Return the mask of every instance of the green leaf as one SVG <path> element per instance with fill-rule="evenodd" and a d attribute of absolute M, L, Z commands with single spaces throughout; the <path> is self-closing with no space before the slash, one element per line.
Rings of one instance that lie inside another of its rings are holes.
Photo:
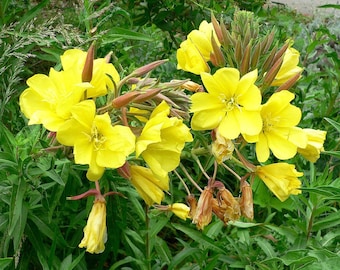
<path fill-rule="evenodd" d="M 313 231 L 317 231 L 329 228 L 336 227 L 340 224 L 340 211 L 338 211 L 333 213 L 332 213 L 320 220 L 315 222 L 312 229 Z"/>
<path fill-rule="evenodd" d="M 136 262 L 137 264 L 138 260 L 130 256 L 128 256 L 123 259 L 118 261 L 111 266 L 110 270 L 120 269 L 124 269 L 122 268 L 121 267 L 121 266 L 128 263 L 135 262 Z"/>
<path fill-rule="evenodd" d="M 173 224 L 173 225 L 176 229 L 181 231 L 187 235 L 198 243 L 202 245 L 206 248 L 210 249 L 223 254 L 226 254 L 226 251 L 223 249 L 217 246 L 215 241 L 202 233 L 202 232 L 189 228 L 187 226 L 179 224 Z"/>
<path fill-rule="evenodd" d="M 337 122 L 329 118 L 325 118 L 327 117 L 323 118 L 330 123 L 334 128 L 336 128 L 337 131 L 340 132 L 340 124 Z"/>
<path fill-rule="evenodd" d="M 60 269 L 70 269 L 69 267 L 71 266 L 72 260 L 72 254 L 70 254 L 61 262 L 60 267 Z"/>
<path fill-rule="evenodd" d="M 275 252 L 273 248 L 267 240 L 262 238 L 257 237 L 256 239 L 255 239 L 259 247 L 263 250 L 267 257 L 268 258 L 272 258 L 276 256 Z"/>
<path fill-rule="evenodd" d="M 169 270 L 180 269 L 180 265 L 184 260 L 188 260 L 188 258 L 195 254 L 199 254 L 201 253 L 201 249 L 197 248 L 185 248 L 174 256 L 172 260 L 170 265 L 168 267 Z"/>
<path fill-rule="evenodd" d="M 24 14 L 24 16 L 20 19 L 19 24 L 15 27 L 18 29 L 20 29 L 21 26 L 27 22 L 31 21 L 35 17 L 41 12 L 45 5 L 46 6 L 49 2 L 49 0 L 43 0 L 38 4 Z"/>
<path fill-rule="evenodd" d="M 327 154 L 335 157 L 340 158 L 340 151 L 323 151 L 322 154 Z"/>
<path fill-rule="evenodd" d="M 324 5 L 318 6 L 318 8 L 329 8 L 340 9 L 340 5 L 338 4 L 328 4 Z"/>
<path fill-rule="evenodd" d="M 13 259 L 12 257 L 8 257 L 6 258 L 0 258 L 0 269 L 6 269 L 6 267 L 7 267 L 12 263 Z"/>
<path fill-rule="evenodd" d="M 170 250 L 169 250 L 167 242 L 162 239 L 159 237 L 155 237 L 154 241 L 155 251 L 154 251 L 158 256 L 161 260 L 161 262 L 164 262 L 168 264 L 172 261 L 172 258 Z"/>
<path fill-rule="evenodd" d="M 239 228 L 249 228 L 263 225 L 263 223 L 257 223 L 245 222 L 234 220 L 236 221 L 229 221 L 228 224 Z"/>
<path fill-rule="evenodd" d="M 79 254 L 77 258 L 73 260 L 72 264 L 67 268 L 67 270 L 71 270 L 78 266 L 80 262 L 83 258 L 85 254 L 85 251 L 83 251 L 83 252 Z M 62 269 L 64 268 L 59 268 Z"/>
<path fill-rule="evenodd" d="M 136 40 L 150 42 L 154 41 L 154 38 L 147 35 L 130 30 L 124 28 L 116 27 L 112 27 L 105 35 L 103 38 L 103 42 L 102 40 L 103 45 L 111 43 L 121 39 L 126 40 Z"/>

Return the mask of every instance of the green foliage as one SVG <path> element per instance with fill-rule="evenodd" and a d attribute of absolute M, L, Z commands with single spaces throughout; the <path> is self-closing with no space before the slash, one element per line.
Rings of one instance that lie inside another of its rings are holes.
<path fill-rule="evenodd" d="M 160 69 L 161 76 L 171 78 L 176 71 L 175 50 L 184 36 L 199 25 L 200 21 L 210 17 L 210 8 L 226 17 L 230 16 L 234 8 L 231 3 L 220 1 L 161 1 L 118 1 L 117 6 L 108 1 L 84 1 L 84 6 L 79 6 L 69 14 L 66 8 L 63 18 L 50 18 L 54 8 L 61 9 L 56 1 L 41 1 L 37 6 L 27 2 L 6 0 L 0 6 L 0 173 L 0 269 L 228 269 L 336 269 L 340 261 L 339 249 L 340 227 L 339 196 L 340 192 L 339 117 L 340 68 L 339 27 L 336 23 L 315 21 L 283 9 L 258 10 L 261 21 L 271 25 L 277 25 L 276 37 L 283 41 L 293 36 L 305 70 L 302 78 L 294 89 L 303 112 L 303 125 L 328 130 L 325 151 L 319 161 L 314 165 L 300 159 L 296 160 L 304 174 L 302 194 L 288 200 L 283 205 L 275 198 L 268 197 L 269 193 L 260 181 L 254 183 L 255 197 L 255 222 L 249 222 L 245 220 L 224 225 L 217 218 L 201 232 L 188 221 L 182 221 L 170 214 L 148 209 L 124 179 L 109 170 L 104 176 L 105 190 L 113 190 L 125 195 L 109 197 L 107 223 L 109 236 L 105 252 L 99 255 L 91 255 L 78 248 L 87 217 L 92 205 L 92 199 L 68 202 L 67 197 L 86 191 L 93 185 L 84 178 L 84 167 L 73 165 L 59 149 L 44 150 L 52 142 L 45 130 L 37 126 L 27 126 L 18 109 L 18 96 L 27 87 L 24 81 L 34 73 L 48 73 L 48 67 L 55 65 L 58 69 L 60 52 L 69 47 L 87 47 L 95 39 L 99 48 L 98 55 L 113 51 L 116 58 L 115 67 L 122 65 L 121 72 L 161 58 L 170 57 L 170 62 Z M 264 1 L 234 1 L 252 10 L 260 8 Z M 179 188 L 174 188 L 168 203 L 184 196 L 183 186 L 174 181 Z M 204 168 L 211 168 L 212 162 L 208 159 L 203 162 Z M 191 172 L 199 172 L 197 167 L 187 168 Z M 228 179 L 228 171 L 218 177 Z M 185 160 L 184 164 L 191 165 L 191 160 Z M 94 26 L 97 30 L 91 35 Z"/>

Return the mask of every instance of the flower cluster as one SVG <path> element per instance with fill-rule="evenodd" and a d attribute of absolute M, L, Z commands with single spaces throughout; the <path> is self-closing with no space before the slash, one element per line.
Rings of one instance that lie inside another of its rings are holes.
<path fill-rule="evenodd" d="M 173 171 L 179 165 L 181 153 L 186 143 L 193 140 L 190 130 L 179 115 L 187 115 L 187 110 L 182 111 L 180 106 L 174 103 L 164 101 L 169 99 L 166 95 L 171 92 L 181 100 L 183 86 L 188 81 L 176 81 L 162 84 L 155 79 L 141 77 L 166 61 L 157 61 L 135 70 L 130 74 L 121 79 L 113 64 L 109 63 L 109 57 L 94 59 L 94 49 L 92 45 L 87 52 L 77 49 L 67 50 L 61 57 L 62 70 L 51 69 L 49 75 L 37 74 L 27 80 L 28 88 L 20 95 L 20 109 L 29 120 L 28 124 L 41 124 L 52 134 L 56 141 L 52 142 L 54 149 L 61 148 L 72 149 L 72 158 L 75 163 L 87 166 L 86 179 L 95 182 L 96 189 L 90 190 L 80 195 L 70 197 L 70 199 L 80 199 L 93 194 L 96 198 L 88 220 L 87 225 L 84 229 L 84 237 L 79 246 L 84 247 L 91 253 L 99 253 L 104 251 L 104 244 L 106 240 L 106 208 L 105 197 L 116 193 L 101 194 L 99 182 L 106 170 L 115 169 L 134 186 L 140 195 L 148 205 L 160 204 L 164 197 L 164 192 L 169 190 L 169 172 Z"/>
<path fill-rule="evenodd" d="M 86 178 L 94 183 L 96 188 L 69 198 L 74 200 L 93 195 L 95 200 L 84 231 L 84 237 L 79 245 L 91 253 L 100 253 L 104 251 L 107 238 L 106 225 L 106 196 L 116 194 L 111 191 L 102 195 L 99 181 L 114 170 L 131 184 L 148 206 L 153 206 L 160 211 L 170 211 L 183 220 L 190 218 L 200 230 L 210 223 L 214 214 L 225 223 L 244 217 L 250 219 L 254 218 L 252 181 L 257 175 L 280 201 L 284 201 L 291 195 L 299 194 L 301 172 L 296 171 L 295 166 L 285 162 L 272 163 L 271 153 L 278 160 L 289 160 L 299 153 L 308 160 L 314 162 L 319 158 L 326 135 L 325 131 L 299 128 L 302 112 L 294 103 L 295 94 L 289 89 L 301 78 L 302 68 L 298 66 L 300 53 L 292 47 L 292 41 L 288 41 L 279 49 L 274 44 L 274 31 L 264 35 L 259 35 L 259 26 L 252 13 L 236 11 L 230 30 L 212 16 L 212 23 L 203 21 L 198 30 L 193 30 L 177 51 L 178 68 L 199 75 L 202 85 L 189 80 L 175 80 L 164 82 L 150 76 L 151 71 L 167 61 L 160 60 L 138 68 L 122 78 L 110 61 L 110 55 L 96 59 L 94 45 L 86 52 L 79 49 L 66 50 L 61 57 L 61 71 L 51 68 L 48 75 L 36 74 L 27 80 L 28 88 L 21 94 L 19 103 L 22 112 L 29 120 L 28 124 L 42 124 L 53 136 L 52 149 L 63 149 L 66 156 L 87 169 Z M 171 178 L 178 178 L 187 192 L 187 204 L 175 202 L 165 205 L 161 205 L 169 191 Z M 234 195 L 223 181 L 216 179 L 219 167 L 229 171 L 236 179 L 240 194 Z M 200 169 L 200 174 L 207 178 L 207 183 L 202 189 L 182 161 L 183 158 Z M 207 171 L 199 160 L 208 156 L 213 162 L 214 172 Z M 230 166 L 238 165 L 245 172 L 242 177 Z M 198 200 L 190 189 L 190 185 L 200 192 Z M 249 156 L 257 159 L 250 163 Z M 189 144 L 188 151 L 183 151 Z M 191 182 L 188 186 L 185 181 Z"/>
<path fill-rule="evenodd" d="M 301 110 L 292 103 L 296 95 L 289 89 L 300 79 L 303 70 L 299 65 L 299 52 L 292 47 L 294 41 L 288 40 L 280 49 L 274 44 L 275 30 L 263 35 L 259 34 L 259 25 L 252 12 L 236 11 L 230 27 L 226 27 L 223 22 L 219 23 L 213 15 L 211 24 L 203 21 L 198 30 L 192 31 L 182 43 L 177 52 L 178 68 L 199 75 L 204 89 L 191 95 L 191 129 L 198 131 L 211 131 L 211 143 L 210 152 L 214 157 L 217 164 L 230 170 L 240 181 L 240 190 L 244 190 L 240 198 L 236 198 L 218 181 L 207 176 L 208 184 L 202 192 L 197 203 L 192 197 L 189 203 L 196 209 L 192 220 L 201 229 L 210 222 L 212 212 L 223 221 L 238 219 L 242 215 L 251 219 L 253 214 L 251 187 L 252 180 L 257 175 L 281 201 L 285 201 L 289 196 L 301 193 L 301 183 L 299 179 L 304 173 L 297 172 L 294 165 L 285 162 L 271 163 L 271 154 L 278 160 L 289 160 L 299 153 L 308 160 L 314 162 L 318 159 L 323 148 L 326 132 L 320 130 L 298 128 L 302 115 Z M 225 163 L 230 160 L 232 165 L 236 159 L 247 172 L 244 177 L 240 177 Z M 245 156 L 253 156 L 245 151 L 255 151 L 257 161 L 251 163 Z M 250 179 L 250 185 L 245 179 Z"/>

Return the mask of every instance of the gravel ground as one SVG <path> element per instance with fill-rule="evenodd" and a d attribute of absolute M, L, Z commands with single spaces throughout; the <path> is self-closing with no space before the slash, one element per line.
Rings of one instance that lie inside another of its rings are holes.
<path fill-rule="evenodd" d="M 296 11 L 305 15 L 311 16 L 315 16 L 328 17 L 332 16 L 340 18 L 340 9 L 330 8 L 318 8 L 318 6 L 320 6 L 328 4 L 340 4 L 340 0 L 271 0 L 273 1 L 268 1 L 270 5 L 271 4 L 274 5 L 283 4 Z"/>

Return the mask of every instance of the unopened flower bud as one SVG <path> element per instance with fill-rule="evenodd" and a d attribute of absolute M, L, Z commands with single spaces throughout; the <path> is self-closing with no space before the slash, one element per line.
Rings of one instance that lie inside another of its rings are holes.
<path fill-rule="evenodd" d="M 283 62 L 283 57 L 280 57 L 273 65 L 265 76 L 264 79 L 264 85 L 266 86 L 270 86 L 274 80 L 280 69 Z"/>
<path fill-rule="evenodd" d="M 134 91 L 130 91 L 132 92 L 128 92 L 116 98 L 112 101 L 112 106 L 115 108 L 121 108 L 125 106 L 131 102 L 138 96 L 140 95 L 140 92 Z"/>
<path fill-rule="evenodd" d="M 92 79 L 93 70 L 94 54 L 94 44 L 91 44 L 91 45 L 87 53 L 87 57 L 86 58 L 84 67 L 82 73 L 82 82 L 90 82 Z"/>
<path fill-rule="evenodd" d="M 213 13 L 211 13 L 211 21 L 217 37 L 220 43 L 224 42 L 223 41 L 223 36 L 221 28 Z"/>
<path fill-rule="evenodd" d="M 141 103 L 152 98 L 161 92 L 162 89 L 160 88 L 156 88 L 154 89 L 148 89 L 146 92 L 142 93 L 133 100 L 134 102 Z"/>
<path fill-rule="evenodd" d="M 173 212 L 175 215 L 184 220 L 187 220 L 185 219 L 189 218 L 190 208 L 186 204 L 180 203 L 175 203 L 169 206 L 169 210 Z"/>
<path fill-rule="evenodd" d="M 163 60 L 158 60 L 148 64 L 139 68 L 138 68 L 132 72 L 133 76 L 138 77 L 142 76 L 147 73 L 151 71 L 157 67 L 168 61 L 167 59 Z"/>
<path fill-rule="evenodd" d="M 204 92 L 203 86 L 192 81 L 188 81 L 181 85 L 182 88 L 192 92 Z"/>

